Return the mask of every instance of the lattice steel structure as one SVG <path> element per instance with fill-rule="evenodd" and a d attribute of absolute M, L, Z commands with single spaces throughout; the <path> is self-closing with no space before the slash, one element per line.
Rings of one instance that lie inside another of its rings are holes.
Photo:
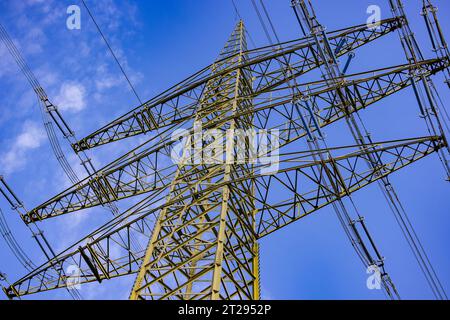
<path fill-rule="evenodd" d="M 406 64 L 354 74 L 338 73 L 314 82 L 302 83 L 302 75 L 314 69 L 327 67 L 330 72 L 334 60 L 395 31 L 404 30 L 407 20 L 403 14 L 380 22 L 377 28 L 361 25 L 314 36 L 317 25 L 311 24 L 311 35 L 301 39 L 248 50 L 244 23 L 240 21 L 217 59 L 214 63 L 161 94 L 72 145 L 76 153 L 130 137 L 152 132 L 158 133 L 139 146 L 73 186 L 21 216 L 25 223 L 29 224 L 132 197 L 145 194 L 142 200 L 23 278 L 12 284 L 5 292 L 11 298 L 67 287 L 65 271 L 70 264 L 80 267 L 80 283 L 98 282 L 136 273 L 136 278 L 130 294 L 130 299 L 260 299 L 259 253 L 258 240 L 328 205 L 343 206 L 343 199 L 377 180 L 389 186 L 388 175 L 435 152 L 447 153 L 448 144 L 441 131 L 429 136 L 378 142 L 357 139 L 354 145 L 297 150 L 296 144 L 305 139 L 311 142 L 321 138 L 321 130 L 337 121 L 346 121 L 363 109 L 377 105 L 380 100 L 411 86 L 415 91 L 417 83 L 442 71 L 448 72 L 449 56 L 444 54 L 434 59 L 411 61 Z M 366 265 L 376 264 L 383 270 L 383 287 L 391 298 L 396 298 L 396 290 L 386 271 L 371 237 L 362 221 L 350 220 L 349 234 L 361 244 L 356 249 Z M 266 172 L 267 164 L 254 161 L 254 153 L 261 155 L 261 149 L 252 145 L 250 137 L 242 139 L 234 133 L 240 130 L 275 132 L 279 132 L 266 141 L 272 150 L 262 155 L 269 158 L 271 152 L 278 151 L 277 170 Z M 171 151 L 180 141 L 170 136 L 175 130 L 187 127 L 189 135 L 195 136 L 198 125 L 225 135 L 227 139 L 219 142 L 210 136 L 199 144 L 192 139 L 182 139 L 183 152 L 179 163 L 171 162 Z M 242 145 L 247 152 L 243 161 L 230 160 Z M 217 154 L 211 151 L 220 145 L 225 154 Z M 363 238 L 368 238 L 372 246 L 363 244 Z M 222 155 L 226 161 L 213 161 Z M 200 155 L 203 161 L 191 161 Z M 304 0 L 292 5 L 305 5 Z"/>

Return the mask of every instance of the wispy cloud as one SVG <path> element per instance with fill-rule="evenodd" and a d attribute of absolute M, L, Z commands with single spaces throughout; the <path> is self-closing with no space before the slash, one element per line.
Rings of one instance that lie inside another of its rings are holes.
<path fill-rule="evenodd" d="M 16 137 L 13 141 L 8 151 L 2 156 L 1 161 L 2 168 L 5 173 L 9 174 L 21 168 L 26 165 L 29 154 L 32 150 L 39 148 L 42 144 L 46 137 L 44 132 L 41 126 L 34 122 L 28 121 L 23 124 L 22 131 Z"/>
<path fill-rule="evenodd" d="M 85 99 L 86 93 L 86 89 L 82 84 L 74 82 L 67 82 L 62 84 L 58 94 L 55 98 L 55 103 L 61 110 L 65 111 L 74 112 L 78 112 L 84 109 L 86 105 Z"/>
<path fill-rule="evenodd" d="M 125 80 L 91 20 L 82 7 L 82 31 L 70 31 L 65 27 L 66 7 L 74 2 L 49 0 L 10 1 L 4 4 L 5 26 L 30 67 L 54 104 L 58 106 L 69 125 L 80 135 L 81 130 L 86 131 L 101 125 L 126 106 L 128 97 L 132 100 L 131 105 L 135 104 Z M 3 174 L 14 175 L 18 193 L 22 194 L 26 186 L 33 190 L 23 199 L 29 209 L 35 203 L 40 203 L 72 184 L 63 174 L 49 148 L 45 131 L 40 120 L 41 115 L 35 105 L 37 98 L 5 48 L 0 43 L 0 87 L 4 90 L 2 99 L 4 107 L 0 108 L 0 140 L 2 144 L 0 151 L 0 167 Z M 88 2 L 123 67 L 135 85 L 142 81 L 143 74 L 134 69 L 128 59 L 133 53 L 127 43 L 131 33 L 135 33 L 140 14 L 134 1 L 99 0 Z M 112 217 L 105 209 L 98 207 L 51 220 L 46 222 L 45 228 L 56 251 L 61 251 Z M 113 286 L 93 289 L 86 293 L 87 298 L 99 298 L 106 297 L 127 298 L 130 284 L 125 279 L 114 283 L 114 290 L 108 290 Z M 65 154 L 72 167 L 81 179 L 85 174 L 78 159 L 60 137 Z M 96 156 L 90 155 L 96 167 L 101 168 L 100 163 L 109 163 L 113 156 L 106 150 L 96 151 Z M 115 147 L 114 153 L 124 153 L 125 145 Z M 123 206 L 131 205 L 131 198 L 129 203 L 124 201 Z"/>

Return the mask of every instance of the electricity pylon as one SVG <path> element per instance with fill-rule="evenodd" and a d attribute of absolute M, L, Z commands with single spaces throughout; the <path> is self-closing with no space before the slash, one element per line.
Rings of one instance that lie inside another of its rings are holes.
<path fill-rule="evenodd" d="M 80 283 L 98 282 L 132 274 L 137 274 L 130 295 L 131 299 L 259 299 L 259 255 L 258 240 L 393 173 L 447 146 L 446 138 L 437 135 L 304 151 L 294 147 L 303 138 L 311 138 L 323 128 L 375 104 L 384 98 L 410 86 L 414 77 L 430 76 L 449 67 L 449 58 L 445 57 L 350 75 L 341 75 L 331 83 L 326 80 L 291 84 L 292 80 L 328 62 L 318 51 L 323 49 L 310 37 L 251 50 L 247 49 L 244 24 L 240 21 L 215 63 L 83 139 L 73 144 L 74 151 L 79 152 L 130 137 L 156 131 L 160 133 L 80 182 L 22 216 L 23 221 L 28 224 L 143 194 L 145 198 L 5 290 L 10 298 L 66 287 L 65 269 L 73 264 L 79 267 Z M 338 58 L 401 27 L 404 21 L 402 16 L 381 21 L 378 28 L 362 25 L 327 33 L 330 49 Z M 253 148 L 251 136 L 239 141 L 236 131 L 275 130 L 279 133 L 265 141 L 272 149 L 261 153 L 260 146 Z M 180 142 L 170 134 L 183 127 L 191 128 L 181 136 L 182 153 L 177 163 L 171 162 L 171 147 Z M 199 125 L 204 129 L 212 129 L 227 136 L 223 141 L 209 137 L 197 143 L 195 136 Z M 267 172 L 267 164 L 255 161 L 254 154 L 270 157 L 272 152 L 279 152 L 275 161 L 278 169 Z M 248 151 L 240 163 L 233 157 L 239 145 Z M 145 249 L 137 249 L 136 241 L 146 243 Z M 219 145 L 225 154 L 215 153 Z"/>
<path fill-rule="evenodd" d="M 187 164 L 187 144 L 181 162 L 169 187 L 168 203 L 160 213 L 131 294 L 131 299 L 144 298 L 174 298 L 189 299 L 193 298 L 230 299 L 237 297 L 251 299 L 259 298 L 258 285 L 259 279 L 257 263 L 258 253 L 255 231 L 255 205 L 253 201 L 255 189 L 251 182 L 239 178 L 253 173 L 252 164 L 235 164 L 228 158 L 224 165 L 204 164 Z M 232 145 L 235 140 L 234 133 L 239 129 L 249 130 L 253 128 L 252 114 L 236 118 L 240 111 L 251 110 L 252 106 L 251 94 L 252 90 L 251 78 L 243 69 L 237 69 L 207 82 L 195 118 L 195 122 L 206 125 L 212 121 L 228 119 L 219 126 L 215 126 L 216 130 L 227 132 L 227 141 Z M 240 22 L 225 47 L 218 60 L 212 67 L 212 75 L 234 64 L 240 64 L 246 60 L 247 46 L 245 40 L 243 23 Z M 234 146 L 227 145 L 226 157 L 230 156 Z M 207 187 L 213 183 L 222 186 L 213 190 Z M 211 109 L 211 105 L 224 102 L 220 108 Z M 200 145 L 197 153 L 201 153 L 204 146 Z M 216 172 L 213 179 L 211 172 Z"/>

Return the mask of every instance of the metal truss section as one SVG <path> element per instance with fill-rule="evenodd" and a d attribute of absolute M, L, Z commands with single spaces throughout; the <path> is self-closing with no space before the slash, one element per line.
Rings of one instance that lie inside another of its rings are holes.
<path fill-rule="evenodd" d="M 226 117 L 217 117 L 217 111 L 230 103 L 230 97 L 222 96 L 220 100 L 211 101 L 207 106 L 203 106 L 202 112 L 208 113 L 215 110 L 216 112 L 209 122 L 204 124 L 205 129 L 218 127 L 223 122 L 235 118 L 242 118 L 252 115 L 254 119 L 254 128 L 270 130 L 276 129 L 280 130 L 280 146 L 286 145 L 316 130 L 365 108 L 386 97 L 411 85 L 411 80 L 424 74 L 428 76 L 445 69 L 450 64 L 448 60 L 433 59 L 422 62 L 415 66 L 406 65 L 377 70 L 343 77 L 337 86 L 328 86 L 323 81 L 298 85 L 298 96 L 293 97 L 289 87 L 280 87 L 268 97 L 257 98 L 250 92 L 240 98 L 245 99 L 253 99 L 253 107 L 240 110 L 236 114 Z M 23 219 L 28 223 L 104 204 L 150 191 L 158 192 L 167 188 L 174 177 L 176 167 L 163 151 L 165 147 L 172 145 L 174 141 L 164 142 L 160 145 L 136 154 L 134 151 L 107 166 L 88 178 L 32 210 Z M 301 116 L 312 108 L 314 113 L 307 117 Z M 347 106 L 338 101 L 351 101 Z M 221 90 L 227 89 L 222 86 Z"/>
<path fill-rule="evenodd" d="M 15 283 L 6 292 L 10 298 L 65 287 L 66 283 L 62 273 L 57 274 L 52 267 L 56 262 L 62 269 L 75 263 L 81 268 L 80 279 L 81 283 L 105 280 L 138 272 L 145 252 L 133 252 L 130 248 L 130 240 L 133 235 L 146 242 L 152 235 L 152 226 L 143 222 L 151 220 L 156 221 L 168 207 L 174 209 L 177 203 L 185 202 L 194 207 L 204 205 L 219 206 L 218 195 L 225 185 L 231 186 L 242 181 L 247 181 L 255 186 L 254 196 L 246 196 L 246 202 L 255 204 L 255 237 L 258 239 L 284 227 L 293 222 L 324 207 L 339 198 L 344 197 L 436 151 L 445 146 L 445 142 L 440 137 L 425 137 L 421 138 L 376 143 L 364 146 L 365 150 L 361 150 L 361 146 L 340 147 L 314 151 L 326 155 L 328 160 L 323 162 L 315 160 L 315 154 L 309 151 L 280 155 L 280 170 L 274 175 L 262 175 L 257 173 L 258 167 L 254 167 L 254 173 L 231 181 L 209 183 L 207 182 L 223 172 L 219 165 L 210 178 L 204 175 L 204 180 L 197 183 L 207 186 L 197 193 L 191 190 L 191 186 L 179 187 L 178 195 L 168 200 L 166 195 L 145 199 L 55 258 Z M 383 167 L 368 170 L 365 162 L 369 153 L 382 155 Z M 272 198 L 260 190 L 268 186 L 282 188 L 284 198 Z M 320 184 L 326 175 L 333 183 L 329 189 Z M 175 237 L 181 236 L 173 226 L 169 225 Z M 321 173 L 318 177 L 311 174 L 312 168 Z M 180 175 L 177 179 L 187 179 Z M 164 219 L 175 218 L 169 215 Z M 179 210 L 172 214 L 179 215 Z M 336 155 L 330 158 L 330 153 Z M 237 189 L 230 187 L 233 192 Z M 47 280 L 42 280 L 45 275 Z"/>
<path fill-rule="evenodd" d="M 77 152 L 168 126 L 191 119 L 197 109 L 206 85 L 211 79 L 220 77 L 234 70 L 243 69 L 253 78 L 255 92 L 263 92 L 275 87 L 301 75 L 323 64 L 314 42 L 310 37 L 251 50 L 245 52 L 246 58 L 238 63 L 235 58 L 236 54 L 221 59 L 236 60 L 212 73 L 210 65 L 170 89 L 108 124 L 102 128 L 82 139 L 73 145 L 73 149 Z M 328 33 L 331 45 L 337 56 L 341 56 L 383 36 L 401 27 L 403 18 L 381 20 L 379 28 L 370 28 L 366 25 L 361 25 Z"/>

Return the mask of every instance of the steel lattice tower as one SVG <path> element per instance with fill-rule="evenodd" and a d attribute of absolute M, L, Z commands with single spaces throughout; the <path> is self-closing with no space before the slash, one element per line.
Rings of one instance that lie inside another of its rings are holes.
<path fill-rule="evenodd" d="M 251 165 L 227 163 L 219 166 L 204 164 L 183 164 L 183 162 L 190 162 L 185 154 L 169 187 L 170 191 L 166 200 L 168 204 L 161 211 L 147 249 L 131 295 L 132 299 L 142 298 L 219 299 L 232 299 L 236 297 L 250 299 L 258 298 L 257 247 L 255 232 L 255 204 L 247 198 L 255 192 L 250 181 L 239 181 L 239 178 L 253 172 Z M 208 81 L 201 98 L 195 121 L 205 126 L 214 121 L 224 120 L 221 126 L 215 126 L 216 130 L 233 133 L 237 129 L 249 129 L 253 127 L 252 114 L 239 118 L 233 119 L 236 114 L 252 108 L 251 94 L 252 92 L 251 79 L 243 70 L 237 69 L 222 74 L 219 78 Z M 212 75 L 244 62 L 246 58 L 245 53 L 247 49 L 243 23 L 240 22 L 226 44 L 218 60 L 211 68 Z M 212 191 L 207 185 L 227 183 Z M 232 142 L 236 139 L 228 134 L 227 139 Z M 203 145 L 194 152 L 201 154 Z M 221 104 L 221 108 L 213 108 L 214 104 Z"/>

